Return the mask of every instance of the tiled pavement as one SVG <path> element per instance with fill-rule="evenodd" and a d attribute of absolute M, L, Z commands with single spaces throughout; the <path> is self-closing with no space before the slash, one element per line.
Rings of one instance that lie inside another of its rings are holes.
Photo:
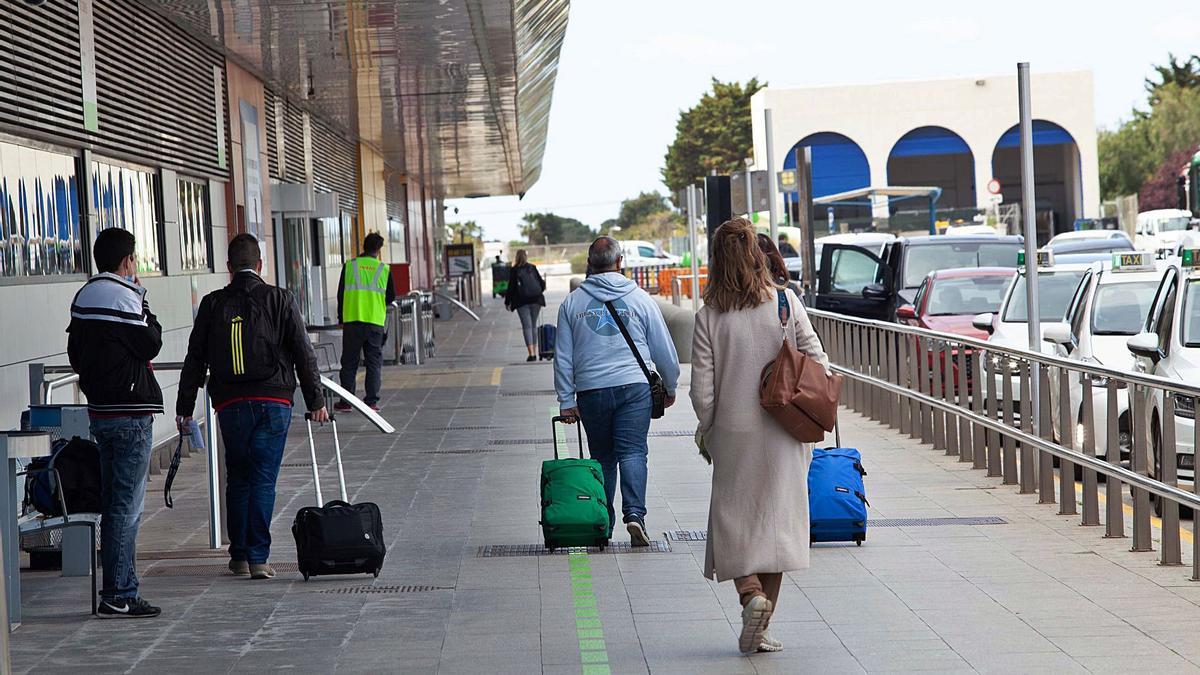
<path fill-rule="evenodd" d="M 734 589 L 702 578 L 703 542 L 670 542 L 670 553 L 477 557 L 483 545 L 538 543 L 537 475 L 539 462 L 550 454 L 551 367 L 524 364 L 516 318 L 489 300 L 479 324 L 460 317 L 438 326 L 438 357 L 425 367 L 386 369 L 386 414 L 399 433 L 383 437 L 356 420 L 344 420 L 342 432 L 351 497 L 381 504 L 390 552 L 381 577 L 330 577 L 304 582 L 294 573 L 263 583 L 221 575 L 221 557 L 201 557 L 206 535 L 202 458 L 187 459 L 176 485 L 174 511 L 161 508 L 161 481 L 154 477 L 141 542 L 144 595 L 165 608 L 162 618 L 145 621 L 98 621 L 86 617 L 86 580 L 25 573 L 26 624 L 13 636 L 13 662 L 18 672 L 247 672 L 287 668 L 304 673 L 781 673 L 942 670 L 991 672 L 1200 671 L 1200 586 L 1187 581 L 1187 568 L 1160 568 L 1151 554 L 1130 554 L 1128 540 L 1104 540 L 1098 528 L 1088 528 L 932 450 L 848 412 L 841 417 L 844 441 L 863 450 L 873 519 L 999 515 L 1007 525 L 872 528 L 865 546 L 820 545 L 815 549 L 811 569 L 788 574 L 772 632 L 788 646 L 782 653 L 741 657 L 737 652 L 738 609 Z M 652 438 L 648 506 L 652 533 L 705 528 L 710 474 L 686 435 Z M 288 527 L 295 510 L 313 499 L 303 424 L 295 424 L 282 475 L 275 527 L 277 562 L 295 561 Z M 653 430 L 687 432 L 695 425 L 684 387 L 679 403 Z M 331 466 L 323 474 L 327 496 L 336 486 Z M 373 593 L 328 591 L 373 587 Z"/>

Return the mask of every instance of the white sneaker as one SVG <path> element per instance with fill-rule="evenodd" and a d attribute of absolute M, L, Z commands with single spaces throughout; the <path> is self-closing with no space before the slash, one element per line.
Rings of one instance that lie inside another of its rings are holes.
<path fill-rule="evenodd" d="M 757 650 L 759 652 L 778 652 L 783 650 L 783 643 L 771 637 L 768 632 L 764 631 L 761 642 Z"/>
<path fill-rule="evenodd" d="M 763 636 L 773 611 L 773 604 L 766 597 L 755 595 L 742 610 L 743 627 L 739 641 L 739 648 L 742 653 L 752 653 L 758 650 L 763 643 Z"/>

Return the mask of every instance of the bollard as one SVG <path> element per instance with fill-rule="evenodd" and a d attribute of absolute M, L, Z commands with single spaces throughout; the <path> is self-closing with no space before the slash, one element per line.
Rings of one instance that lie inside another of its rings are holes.
<path fill-rule="evenodd" d="M 1082 443 L 1082 450 L 1086 455 L 1097 456 L 1097 451 L 1095 439 L 1095 425 L 1092 386 L 1092 378 L 1084 373 L 1082 377 L 1082 394 L 1081 398 L 1083 434 Z M 1081 526 L 1096 526 L 1100 525 L 1098 498 L 1098 475 L 1095 470 L 1085 467 L 1083 471 L 1083 509 Z"/>
<path fill-rule="evenodd" d="M 1070 372 L 1067 368 L 1059 366 L 1058 370 L 1059 390 L 1059 429 L 1060 445 L 1070 448 L 1075 448 L 1073 422 L 1070 407 Z M 1059 493 L 1060 515 L 1076 515 L 1075 471 L 1074 464 L 1069 461 L 1060 459 L 1059 466 Z"/>
<path fill-rule="evenodd" d="M 1110 378 L 1107 386 L 1106 409 L 1107 422 L 1106 459 L 1112 465 L 1120 465 L 1117 380 Z M 1109 479 L 1106 482 L 1106 538 L 1125 538 L 1122 491 L 1122 482 Z"/>
<path fill-rule="evenodd" d="M 1177 451 L 1175 433 L 1175 394 L 1171 392 L 1164 392 L 1164 402 L 1163 419 L 1171 422 L 1162 424 L 1162 433 L 1155 457 L 1155 477 L 1162 482 L 1177 488 Z M 1162 505 L 1162 516 L 1160 566 L 1176 566 L 1181 565 L 1179 506 L 1174 500 L 1155 496 Z"/>

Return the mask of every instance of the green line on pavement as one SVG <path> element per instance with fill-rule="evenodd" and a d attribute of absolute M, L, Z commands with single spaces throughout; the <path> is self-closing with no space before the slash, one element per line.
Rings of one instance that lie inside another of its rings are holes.
<path fill-rule="evenodd" d="M 581 660 L 581 671 L 583 675 L 607 675 L 611 673 L 604 635 L 602 622 L 599 617 L 596 598 L 594 592 L 589 559 L 585 550 L 569 552 L 568 559 L 570 575 L 572 582 L 572 601 L 576 619 L 577 636 Z"/>

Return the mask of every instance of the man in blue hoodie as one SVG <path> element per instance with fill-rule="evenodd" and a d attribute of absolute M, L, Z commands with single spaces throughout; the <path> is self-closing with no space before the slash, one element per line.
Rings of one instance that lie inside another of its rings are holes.
<path fill-rule="evenodd" d="M 620 272 L 622 260 L 619 242 L 609 237 L 599 237 L 588 250 L 588 264 L 592 274 L 561 304 L 558 315 L 555 360 L 555 385 L 562 415 L 581 420 L 587 433 L 591 457 L 602 464 L 611 525 L 616 524 L 613 503 L 619 468 L 624 521 L 634 546 L 646 546 L 650 543 L 645 524 L 645 493 L 647 478 L 647 436 L 651 419 L 651 396 L 648 381 L 605 303 L 610 301 L 644 360 L 661 375 L 667 391 L 666 406 L 673 405 L 679 373 L 678 358 L 657 302 Z"/>

